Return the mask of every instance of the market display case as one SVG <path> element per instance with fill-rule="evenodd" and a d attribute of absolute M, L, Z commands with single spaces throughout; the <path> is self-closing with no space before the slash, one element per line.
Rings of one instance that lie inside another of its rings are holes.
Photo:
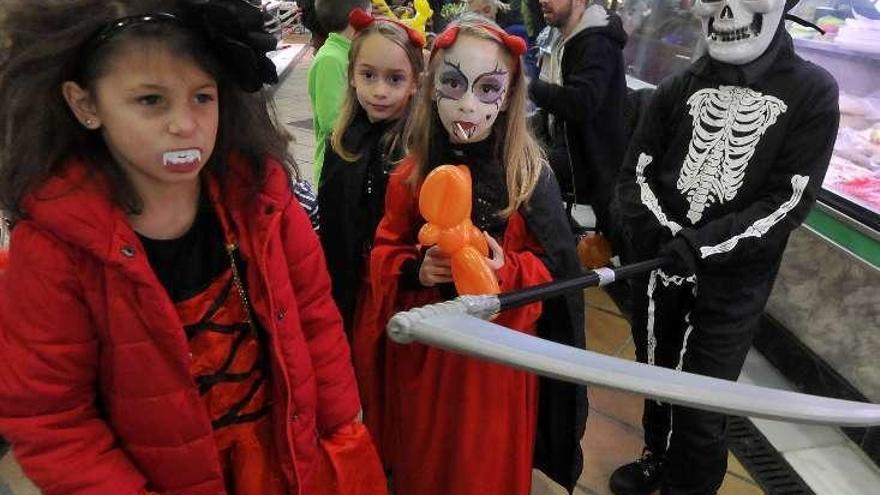
<path fill-rule="evenodd" d="M 826 69 L 836 80 L 840 90 L 840 124 L 834 151 L 818 200 L 803 226 L 792 234 L 766 312 L 763 331 L 757 336 L 755 345 L 793 382 L 805 391 L 825 395 L 880 402 L 880 369 L 875 358 L 880 351 L 880 0 L 803 0 L 790 13 L 824 28 L 826 34 L 787 21 L 797 55 Z M 654 86 L 669 74 L 685 69 L 702 50 L 701 23 L 689 12 L 691 0 L 619 0 L 617 10 L 631 39 L 625 49 L 629 86 L 634 89 Z M 846 432 L 880 465 L 880 432 L 861 429 Z"/>
<path fill-rule="evenodd" d="M 880 229 L 880 12 L 870 0 L 853 1 L 846 3 L 829 0 L 809 0 L 794 9 L 793 13 L 817 24 L 826 31 L 825 36 L 800 26 L 790 27 L 797 52 L 800 56 L 825 68 L 835 77 L 840 88 L 841 122 L 833 156 L 824 184 L 821 201 L 876 231 Z"/>

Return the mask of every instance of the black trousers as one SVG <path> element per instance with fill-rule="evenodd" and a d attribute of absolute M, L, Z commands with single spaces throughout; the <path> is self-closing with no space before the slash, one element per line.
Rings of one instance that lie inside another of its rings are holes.
<path fill-rule="evenodd" d="M 771 288 L 775 270 L 747 276 L 688 276 L 672 275 L 656 270 L 633 282 L 633 314 L 632 329 L 638 361 L 645 363 L 728 380 L 737 380 Z M 653 453 L 665 456 L 665 477 L 661 490 L 661 495 L 715 495 L 722 482 L 727 468 L 726 415 L 686 407 L 674 406 L 649 399 L 645 403 L 643 419 L 646 446 Z"/>

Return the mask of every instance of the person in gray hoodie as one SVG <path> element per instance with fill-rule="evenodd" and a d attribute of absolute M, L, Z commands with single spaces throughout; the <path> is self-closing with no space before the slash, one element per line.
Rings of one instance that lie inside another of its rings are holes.
<path fill-rule="evenodd" d="M 599 4 L 588 5 L 588 0 L 540 0 L 542 11 L 550 31 L 543 33 L 546 41 L 540 66 L 540 76 L 529 83 L 529 97 L 541 110 L 539 133 L 547 144 L 550 163 L 563 189 L 565 200 L 591 205 L 597 217 L 597 230 L 614 240 L 608 209 L 617 175 L 626 150 L 627 141 L 624 129 L 624 108 L 626 93 L 625 69 L 622 50 L 627 38 L 617 14 L 610 14 Z"/>

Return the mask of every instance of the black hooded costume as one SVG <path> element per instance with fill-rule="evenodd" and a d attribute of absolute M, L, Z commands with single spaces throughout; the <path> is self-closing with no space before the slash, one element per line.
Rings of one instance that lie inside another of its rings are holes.
<path fill-rule="evenodd" d="M 670 254 L 677 261 L 635 282 L 632 329 L 639 361 L 728 380 L 737 380 L 774 281 L 790 232 L 804 221 L 822 184 L 835 141 L 839 116 L 837 84 L 828 72 L 796 56 L 789 34 L 780 26 L 766 51 L 755 60 L 743 65 L 727 65 L 705 55 L 686 70 L 661 82 L 630 146 L 618 186 L 623 226 L 637 260 L 660 254 Z M 727 462 L 725 415 L 646 400 L 644 418 L 646 449 L 665 460 L 662 494 L 714 494 L 721 485 Z"/>

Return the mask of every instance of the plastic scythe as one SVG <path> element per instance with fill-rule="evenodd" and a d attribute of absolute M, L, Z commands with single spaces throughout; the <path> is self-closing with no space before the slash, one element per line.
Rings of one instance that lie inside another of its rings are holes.
<path fill-rule="evenodd" d="M 398 343 L 417 342 L 526 370 L 541 375 L 577 384 L 601 386 L 631 392 L 675 404 L 731 414 L 795 422 L 849 426 L 880 425 L 880 405 L 835 399 L 744 384 L 643 364 L 563 345 L 524 334 L 485 320 L 501 310 L 593 285 L 605 285 L 613 280 L 635 275 L 662 266 L 663 260 L 657 259 L 613 270 L 607 269 L 570 280 L 556 282 L 507 294 L 483 296 L 463 296 L 453 300 L 417 308 L 396 314 L 387 325 L 388 336 Z"/>

